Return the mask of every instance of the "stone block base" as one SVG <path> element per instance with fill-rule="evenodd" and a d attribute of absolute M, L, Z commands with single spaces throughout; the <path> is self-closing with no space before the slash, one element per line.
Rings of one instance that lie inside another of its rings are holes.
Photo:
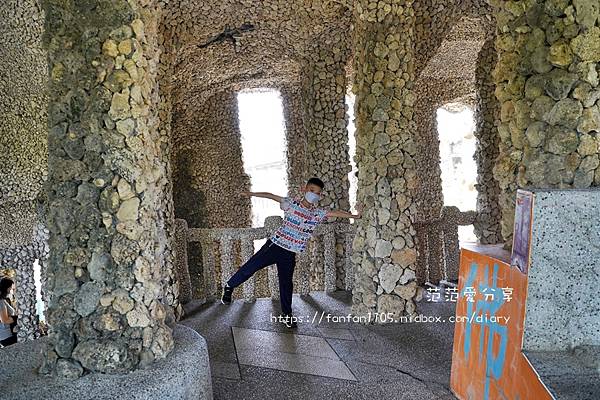
<path fill-rule="evenodd" d="M 0 398 L 4 400 L 27 400 L 36 399 L 43 400 L 65 399 L 94 400 L 163 400 L 167 399 L 190 400 L 213 400 L 208 350 L 205 339 L 192 329 L 181 325 L 176 325 L 173 332 L 175 347 L 172 353 L 165 359 L 156 362 L 146 369 L 134 371 L 128 374 L 109 375 L 105 374 L 89 374 L 77 380 L 68 380 L 38 375 L 36 369 L 42 362 L 42 351 L 45 345 L 46 339 L 20 343 L 0 350 Z"/>

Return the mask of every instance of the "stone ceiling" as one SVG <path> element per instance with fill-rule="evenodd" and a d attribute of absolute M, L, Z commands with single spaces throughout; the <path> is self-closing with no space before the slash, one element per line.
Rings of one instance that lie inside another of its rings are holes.
<path fill-rule="evenodd" d="M 349 54 L 347 71 L 351 72 L 352 21 L 351 0 L 268 0 L 259 2 L 248 0 L 199 1 L 179 0 L 166 5 L 164 29 L 165 41 L 173 42 L 175 55 L 173 74 L 173 110 L 176 117 L 196 112 L 207 98 L 226 88 L 236 90 L 261 86 L 278 86 L 297 83 L 303 67 L 315 51 L 337 51 Z M 474 65 L 477 50 L 481 47 L 482 19 L 489 18 L 490 10 L 485 0 L 415 0 L 417 47 L 417 72 L 427 67 L 427 74 L 436 78 L 461 77 L 465 70 L 460 66 L 469 60 Z M 245 22 L 254 25 L 254 30 L 240 34 L 239 46 L 235 46 L 232 41 L 217 42 L 204 48 L 199 48 L 226 28 L 240 28 Z M 460 61 L 451 63 L 456 67 L 451 70 L 441 68 L 457 57 Z M 436 58 L 433 64 L 426 65 L 435 54 Z M 444 47 L 438 50 L 445 37 L 447 39 Z M 452 28 L 462 18 L 459 28 Z"/>
<path fill-rule="evenodd" d="M 267 84 L 278 86 L 285 82 L 298 82 L 301 68 L 309 54 L 318 48 L 341 49 L 348 48 L 351 38 L 349 34 L 351 11 L 340 4 L 331 2 L 272 0 L 258 2 L 245 0 L 224 0 L 199 2 L 181 1 L 168 7 L 165 26 L 170 31 L 178 50 L 175 63 L 173 81 L 174 109 L 176 113 L 185 112 L 189 106 L 192 112 L 206 99 L 218 91 L 233 85 L 238 89 Z M 237 49 L 231 41 L 216 43 L 204 48 L 198 47 L 228 28 L 240 28 L 245 23 L 254 24 L 254 31 L 241 33 L 240 43 Z"/>

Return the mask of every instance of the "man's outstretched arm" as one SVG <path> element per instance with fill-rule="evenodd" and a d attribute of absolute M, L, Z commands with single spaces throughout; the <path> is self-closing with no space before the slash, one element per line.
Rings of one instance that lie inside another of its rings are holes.
<path fill-rule="evenodd" d="M 241 192 L 241 195 L 245 197 L 258 197 L 267 198 L 276 201 L 280 203 L 283 201 L 284 197 L 275 195 L 271 193 L 267 192 Z"/>
<path fill-rule="evenodd" d="M 340 210 L 331 210 L 327 212 L 327 217 L 351 218 L 356 219 L 360 219 L 362 216 L 362 208 L 361 206 L 357 206 L 357 214 L 353 214 L 349 212 Z"/>

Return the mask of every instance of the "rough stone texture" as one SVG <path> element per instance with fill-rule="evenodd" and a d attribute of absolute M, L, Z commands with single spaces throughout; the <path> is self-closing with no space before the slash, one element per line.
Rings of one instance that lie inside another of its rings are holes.
<path fill-rule="evenodd" d="M 189 122 L 190 126 L 182 126 L 187 122 L 176 119 L 173 123 L 175 128 L 189 133 L 184 138 L 183 133 L 179 133 L 174 144 L 174 195 L 177 218 L 185 218 L 190 227 L 218 228 L 225 227 L 246 227 L 251 225 L 251 202 L 238 194 L 242 191 L 250 190 L 250 178 L 245 174 L 243 165 L 236 92 L 223 92 L 208 99 L 203 108 L 196 114 L 195 119 Z"/>
<path fill-rule="evenodd" d="M 497 29 L 496 48 L 498 52 L 498 61 L 494 74 L 496 93 L 501 109 L 498 131 L 500 138 L 498 161 L 493 169 L 500 186 L 500 202 L 502 209 L 502 235 L 508 242 L 512 234 L 514 213 L 515 191 L 519 187 L 554 188 L 585 188 L 598 185 L 600 181 L 598 134 L 600 130 L 597 119 L 599 82 L 598 74 L 600 37 L 598 23 L 598 8 L 595 1 L 547 1 L 543 2 L 527 1 L 520 2 L 494 1 Z"/>
<path fill-rule="evenodd" d="M 436 284 L 442 279 L 457 280 L 457 264 L 451 264 L 450 259 L 457 263 L 456 257 L 449 255 L 458 252 L 457 224 L 442 214 L 444 204 L 440 165 L 440 143 L 437 124 L 437 109 L 442 108 L 452 111 L 472 107 L 477 121 L 477 150 L 475 156 L 479 163 L 478 203 L 479 217 L 476 221 L 476 232 L 480 240 L 487 243 L 500 241 L 491 232 L 494 228 L 493 213 L 499 221 L 499 207 L 497 201 L 498 186 L 491 173 L 497 152 L 497 136 L 493 119 L 489 125 L 484 122 L 493 118 L 494 105 L 487 106 L 489 96 L 495 101 L 493 91 L 490 87 L 490 71 L 496 61 L 489 56 L 494 44 L 488 39 L 494 28 L 491 22 L 491 9 L 483 5 L 467 5 L 463 3 L 446 6 L 438 17 L 447 24 L 434 23 L 443 36 L 443 42 L 436 39 L 426 45 L 418 41 L 417 48 L 438 44 L 433 55 L 427 55 L 425 67 L 418 70 L 418 79 L 416 85 L 415 119 L 419 132 L 415 140 L 419 149 L 415 159 L 419 184 L 417 190 L 417 219 L 415 225 L 418 238 L 418 256 L 417 275 L 420 283 L 428 282 Z M 417 64 L 424 62 L 423 55 L 417 54 Z M 419 15 L 417 2 L 415 2 L 415 14 Z"/>
<path fill-rule="evenodd" d="M 475 155 L 477 166 L 477 218 L 474 224 L 475 232 L 481 244 L 494 244 L 502 242 L 501 227 L 500 223 L 501 215 L 499 200 L 500 189 L 498 183 L 493 175 L 493 168 L 498 156 L 498 149 L 499 139 L 497 129 L 499 114 L 499 105 L 494 93 L 495 88 L 492 77 L 492 72 L 497 60 L 496 51 L 494 45 L 494 37 L 490 34 L 482 47 L 477 59 L 477 66 L 475 71 L 476 79 L 476 107 L 475 111 L 477 147 Z"/>
<path fill-rule="evenodd" d="M 166 12 L 164 25 L 167 39 L 175 54 L 174 69 L 174 112 L 185 119 L 193 117 L 204 100 L 226 89 L 233 91 L 246 88 L 269 87 L 277 88 L 281 84 L 300 83 L 302 78 L 300 73 L 305 61 L 312 57 L 314 49 L 318 47 L 332 51 L 342 43 L 350 41 L 347 35 L 351 20 L 351 13 L 347 2 L 307 2 L 279 0 L 270 0 L 259 4 L 237 0 L 227 0 L 215 2 L 191 2 L 177 1 L 169 2 Z M 238 28 L 247 22 L 255 26 L 254 31 L 241 34 L 236 44 L 231 41 L 216 42 L 205 47 L 199 47 L 223 31 L 225 27 Z"/>
<path fill-rule="evenodd" d="M 166 262 L 170 252 L 166 237 L 169 195 L 168 141 L 161 136 L 158 116 L 159 100 L 157 80 L 158 48 L 157 21 L 162 9 L 155 4 L 120 1 L 107 3 L 100 1 L 77 5 L 48 0 L 44 4 L 47 18 L 44 42 L 48 50 L 50 75 L 48 220 L 50 255 L 48 268 L 50 299 L 48 306 L 48 320 L 51 327 L 49 345 L 41 372 L 75 377 L 85 372 L 123 372 L 165 357 L 173 348 L 171 329 L 164 323 L 167 315 L 173 313 L 166 307 L 176 305 L 177 287 L 164 283 L 173 280 L 172 262 Z M 133 307 L 124 306 L 128 301 Z"/>
<path fill-rule="evenodd" d="M 321 176 L 327 186 L 323 205 L 348 209 L 348 161 L 345 94 L 351 76 L 356 90 L 357 158 L 361 180 L 358 199 L 366 208 L 351 250 L 343 240 L 353 235 L 349 227 L 326 232 L 312 244 L 307 275 L 298 275 L 300 292 L 318 288 L 355 287 L 355 312 L 415 313 L 414 279 L 452 279 L 457 255 L 456 226 L 474 223 L 481 242 L 498 242 L 501 202 L 503 238 L 511 236 L 514 192 L 518 186 L 591 187 L 600 181 L 599 9 L 593 0 L 499 1 L 475 1 L 450 0 L 318 1 L 270 0 L 257 4 L 243 0 L 212 2 L 135 0 L 72 2 L 44 0 L 47 19 L 36 2 L 8 0 L 0 8 L 0 114 L 4 121 L 0 130 L 0 256 L 16 269 L 18 305 L 23 315 L 20 340 L 36 337 L 32 311 L 32 259 L 44 260 L 49 246 L 52 299 L 49 318 L 54 326 L 46 367 L 74 377 L 88 370 L 113 371 L 143 365 L 169 352 L 170 340 L 164 321 L 181 314 L 180 300 L 215 293 L 215 281 L 250 256 L 249 242 L 205 240 L 203 253 L 194 241 L 189 247 L 189 286 L 184 262 L 175 270 L 173 256 L 185 239 L 175 239 L 174 209 L 193 228 L 247 227 L 250 223 L 250 202 L 234 195 L 250 186 L 242 165 L 235 94 L 240 89 L 267 87 L 281 90 L 286 122 L 288 180 L 291 195 L 311 175 Z M 439 146 L 433 112 L 450 101 L 476 107 L 478 150 L 478 214 L 443 207 L 439 169 Z M 238 27 L 249 21 L 256 28 L 232 40 L 203 45 L 226 27 Z M 246 299 L 267 290 L 266 271 L 243 289 Z M 34 230 L 47 217 L 51 237 L 47 246 Z M 490 24 L 495 24 L 499 61 L 491 82 L 490 75 L 495 59 Z M 45 20 L 49 67 L 40 41 Z M 50 147 L 48 194 L 39 192 L 48 175 L 46 148 Z M 102 346 L 103 356 L 93 360 L 89 354 Z M 123 356 L 121 365 L 106 359 Z M 226 259 L 224 270 L 215 259 Z M 50 109 L 46 109 L 50 79 Z M 353 249 L 353 263 L 345 262 Z"/>
<path fill-rule="evenodd" d="M 35 0 L 9 0 L 0 5 L 0 94 L 0 160 L 0 241 L 0 248 L 28 245 L 33 239 L 32 233 L 40 218 L 37 212 L 37 201 L 47 174 L 47 104 L 48 100 L 46 51 L 42 49 L 41 40 L 44 23 L 44 15 Z"/>
<path fill-rule="evenodd" d="M 378 275 L 386 264 L 393 264 L 388 269 L 399 268 L 403 274 L 416 269 L 416 257 L 405 265 L 395 262 L 391 257 L 394 239 L 402 236 L 403 242 L 397 242 L 398 251 L 408 250 L 416 252 L 414 221 L 417 213 L 417 205 L 414 191 L 418 186 L 415 159 L 417 148 L 414 138 L 415 127 L 414 114 L 415 95 L 413 86 L 415 78 L 414 53 L 415 49 L 414 12 L 412 1 L 381 1 L 377 3 L 364 0 L 355 4 L 354 57 L 355 73 L 353 90 L 356 96 L 356 161 L 359 171 L 358 202 L 364 205 L 366 211 L 359 223 L 353 245 L 353 258 L 355 274 L 353 297 L 353 312 L 360 316 L 371 312 L 401 314 L 405 312 L 411 314 L 416 313 L 414 299 L 405 300 L 394 294 L 386 294 Z M 395 62 L 402 57 L 403 63 Z"/>
<path fill-rule="evenodd" d="M 174 168 L 173 172 L 175 212 L 177 218 L 185 219 L 190 228 L 218 228 L 247 227 L 251 226 L 251 201 L 239 195 L 240 192 L 250 190 L 250 177 L 244 172 L 236 93 L 227 91 L 211 97 L 204 103 L 202 111 L 196 114 L 192 120 L 176 119 L 172 122 L 176 133 L 173 152 Z M 189 243 L 189 264 L 193 298 L 202 298 L 203 284 L 202 280 L 203 272 L 202 251 L 199 243 Z M 215 272 L 220 274 L 220 269 Z"/>
<path fill-rule="evenodd" d="M 528 293 L 523 348 L 527 350 L 542 350 L 559 351 L 570 350 L 577 346 L 600 346 L 600 317 L 597 311 L 600 307 L 596 286 L 600 278 L 600 260 L 599 256 L 600 230 L 597 225 L 600 215 L 600 189 L 571 191 L 559 190 L 552 191 L 535 190 L 531 252 L 531 261 L 528 274 Z"/>
<path fill-rule="evenodd" d="M 284 119 L 286 126 L 286 153 L 285 158 L 287 162 L 287 173 L 288 195 L 293 196 L 297 196 L 301 194 L 299 188 L 305 184 L 308 178 L 308 165 L 307 161 L 308 153 L 308 132 L 305 123 L 301 87 L 283 87 L 281 91 Z"/>
<path fill-rule="evenodd" d="M 325 183 L 322 200 L 318 203 L 323 207 L 341 208 L 345 210 L 349 209 L 349 185 L 348 174 L 351 170 L 349 155 L 347 124 L 347 116 L 345 96 L 347 87 L 345 65 L 348 58 L 348 51 L 346 47 L 336 48 L 334 52 L 321 48 L 316 47 L 311 51 L 312 55 L 304 72 L 303 95 L 305 110 L 304 120 L 308 133 L 307 137 L 308 175 L 320 177 Z"/>
<path fill-rule="evenodd" d="M 474 0 L 415 0 L 414 4 L 415 16 L 415 64 L 417 75 L 429 64 L 431 66 L 436 65 L 436 77 L 442 78 L 460 74 L 463 67 L 471 65 L 475 60 L 474 56 L 481 44 L 476 44 L 481 23 L 489 23 L 492 19 L 488 1 Z M 442 43 L 452 36 L 456 42 Z M 437 58 L 436 64 L 431 64 L 431 58 Z M 461 24 L 462 28 L 456 29 Z"/>
<path fill-rule="evenodd" d="M 19 316 L 18 323 L 19 330 L 17 335 L 19 341 L 38 339 L 41 333 L 37 315 L 36 302 L 36 291 L 33 268 L 36 258 L 40 264 L 42 299 L 46 301 L 46 276 L 45 272 L 48 258 L 49 248 L 47 243 L 48 237 L 48 231 L 43 225 L 38 223 L 34 228 L 32 242 L 26 245 L 0 249 L 0 268 L 10 269 L 14 272 L 11 277 L 15 283 L 15 289 L 16 311 Z"/>
<path fill-rule="evenodd" d="M 179 293 L 179 300 L 183 305 L 193 299 L 192 290 L 188 260 L 188 249 L 187 232 L 188 226 L 185 220 L 176 218 L 174 228 L 174 238 L 175 262 L 175 271 L 180 288 Z"/>
<path fill-rule="evenodd" d="M 47 399 L 63 399 L 67 396 L 79 399 L 110 400 L 114 399 L 135 400 L 167 399 L 180 400 L 213 400 L 212 385 L 207 344 L 204 338 L 190 328 L 177 324 L 173 330 L 174 350 L 164 359 L 157 362 L 145 369 L 141 369 L 127 374 L 89 374 L 76 380 L 61 380 L 37 374 L 34 367 L 41 362 L 43 346 L 48 342 L 46 338 L 32 342 L 22 343 L 3 349 L 0 353 L 0 363 L 4 366 L 0 381 L 3 398 L 14 400 Z M 61 358 L 58 365 L 63 364 L 64 372 L 77 376 L 79 372 Z"/>

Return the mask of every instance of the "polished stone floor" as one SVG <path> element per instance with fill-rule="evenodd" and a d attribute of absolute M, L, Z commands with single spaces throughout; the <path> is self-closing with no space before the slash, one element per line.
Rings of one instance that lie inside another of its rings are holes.
<path fill-rule="evenodd" d="M 416 400 L 455 399 L 449 388 L 453 333 L 453 324 L 444 320 L 454 314 L 454 302 L 433 303 L 423 299 L 419 304 L 419 311 L 425 315 L 439 318 L 436 322 L 397 323 L 384 325 L 369 325 L 344 320 L 350 311 L 351 293 L 342 291 L 329 294 L 314 292 L 307 296 L 294 295 L 293 306 L 295 315 L 300 319 L 297 329 L 291 330 L 276 321 L 279 311 L 279 302 L 261 298 L 252 304 L 237 300 L 230 305 L 224 305 L 219 302 L 186 304 L 187 316 L 181 323 L 197 330 L 208 341 L 214 396 L 216 400 L 227 399 L 380 399 Z"/>

